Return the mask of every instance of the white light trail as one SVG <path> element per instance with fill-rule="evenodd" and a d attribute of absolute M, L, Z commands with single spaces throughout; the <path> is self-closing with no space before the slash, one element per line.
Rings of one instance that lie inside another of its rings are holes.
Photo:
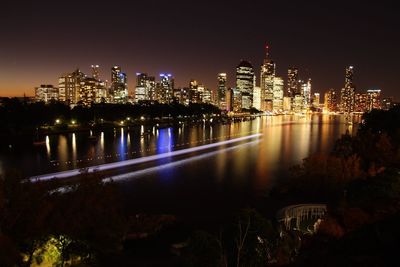
<path fill-rule="evenodd" d="M 179 166 L 190 162 L 199 160 L 213 156 L 218 154 L 223 153 L 246 146 L 256 144 L 260 142 L 260 139 L 255 141 L 249 142 L 242 144 L 237 145 L 219 150 L 195 156 L 189 158 L 176 161 L 152 167 L 123 174 L 117 175 L 103 179 L 104 182 L 116 181 L 116 182 L 124 180 L 128 180 L 136 177 L 141 176 L 148 174 L 165 169 Z"/>
<path fill-rule="evenodd" d="M 89 173 L 108 170 L 123 167 L 144 163 L 157 160 L 181 155 L 200 151 L 220 146 L 234 143 L 247 140 L 261 136 L 261 133 L 251 135 L 209 144 L 180 150 L 172 151 L 160 154 L 149 156 L 128 160 L 117 162 L 110 163 L 88 167 L 84 169 L 85 173 Z M 66 171 L 47 174 L 44 175 L 34 176 L 27 179 L 32 182 L 44 181 L 54 179 L 58 179 L 67 178 L 80 175 L 82 173 L 81 169 L 74 169 Z"/>

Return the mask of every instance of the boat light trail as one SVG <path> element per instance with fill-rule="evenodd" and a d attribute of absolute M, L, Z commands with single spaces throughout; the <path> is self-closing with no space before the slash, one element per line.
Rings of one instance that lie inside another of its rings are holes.
<path fill-rule="evenodd" d="M 181 155 L 200 151 L 220 146 L 234 143 L 247 140 L 261 136 L 261 133 L 251 135 L 209 144 L 180 150 L 172 151 L 160 154 L 149 156 L 128 160 L 110 163 L 92 166 L 91 167 L 76 169 L 65 171 L 30 177 L 28 180 L 32 182 L 46 181 L 47 180 L 68 178 L 72 177 L 77 176 L 83 173 L 90 173 L 109 170 L 123 167 L 135 165 L 148 162 L 157 160 Z"/>
<path fill-rule="evenodd" d="M 104 182 L 109 182 L 114 181 L 116 182 L 130 179 L 148 174 L 165 169 L 176 167 L 195 161 L 214 156 L 218 154 L 227 152 L 236 149 L 247 146 L 256 144 L 260 142 L 260 140 L 256 140 L 254 141 L 245 143 L 226 148 L 219 150 L 191 157 L 186 159 L 178 160 L 173 162 L 167 163 L 157 166 L 151 167 L 144 169 L 131 172 L 124 174 L 116 175 L 103 179 Z"/>

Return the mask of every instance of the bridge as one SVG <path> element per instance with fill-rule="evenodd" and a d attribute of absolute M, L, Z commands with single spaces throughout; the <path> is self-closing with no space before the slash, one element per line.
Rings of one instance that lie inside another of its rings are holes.
<path fill-rule="evenodd" d="M 327 208 L 326 204 L 298 204 L 294 205 L 288 206 L 278 211 L 277 216 L 277 220 L 282 223 L 287 230 L 293 229 L 292 224 L 294 220 L 295 223 L 295 229 L 300 230 L 300 225 L 303 221 L 315 219 L 315 220 L 323 218 L 327 212 Z"/>

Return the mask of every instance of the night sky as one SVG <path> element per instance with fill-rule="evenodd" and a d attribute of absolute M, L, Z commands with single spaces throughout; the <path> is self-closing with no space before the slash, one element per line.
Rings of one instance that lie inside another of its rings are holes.
<path fill-rule="evenodd" d="M 216 75 L 220 72 L 228 72 L 229 85 L 234 86 L 234 69 L 241 59 L 247 59 L 254 65 L 258 83 L 260 67 L 264 56 L 264 43 L 269 42 L 271 49 L 271 56 L 277 65 L 277 74 L 285 78 L 288 66 L 298 66 L 301 78 L 305 79 L 309 77 L 313 78 L 313 91 L 323 92 L 329 88 L 340 89 L 344 83 L 344 69 L 346 65 L 355 65 L 355 81 L 358 91 L 374 88 L 382 88 L 384 96 L 393 96 L 400 100 L 398 87 L 400 54 L 400 25 L 394 4 L 377 1 L 372 5 L 366 1 L 353 2 L 323 1 L 176 1 L 67 1 L 2 1 L 0 12 L 0 96 L 10 96 L 33 95 L 33 88 L 44 83 L 57 85 L 58 76 L 79 67 L 84 72 L 90 75 L 90 64 L 101 65 L 101 78 L 110 80 L 110 70 L 113 65 L 120 65 L 127 74 L 130 91 L 134 88 L 135 72 L 145 72 L 157 76 L 162 72 L 173 73 L 177 86 L 186 86 L 191 78 L 196 79 L 215 90 L 217 82 Z"/>

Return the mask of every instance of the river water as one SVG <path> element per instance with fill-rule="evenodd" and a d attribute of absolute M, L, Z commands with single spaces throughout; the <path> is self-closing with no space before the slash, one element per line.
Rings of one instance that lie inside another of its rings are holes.
<path fill-rule="evenodd" d="M 192 126 L 183 125 L 179 127 L 158 129 L 151 127 L 118 128 L 96 132 L 80 132 L 45 136 L 46 144 L 35 146 L 29 138 L 14 140 L 0 143 L 0 175 L 10 171 L 21 173 L 24 177 L 90 166 L 168 152 L 213 143 L 221 142 L 221 145 L 209 150 L 192 153 L 179 158 L 163 159 L 145 167 L 146 171 L 136 172 L 120 182 L 121 187 L 126 194 L 133 210 L 139 210 L 150 212 L 176 213 L 196 210 L 199 214 L 211 209 L 216 212 L 248 205 L 255 199 L 266 194 L 276 180 L 287 176 L 289 167 L 301 163 L 302 159 L 313 153 L 328 153 L 332 148 L 335 140 L 348 130 L 352 131 L 355 125 L 348 125 L 344 116 L 328 115 L 310 115 L 304 116 L 289 115 L 281 116 L 259 117 L 253 120 L 223 125 L 219 124 L 213 125 L 203 124 Z M 232 145 L 224 145 L 223 141 L 260 132 L 260 137 Z"/>

